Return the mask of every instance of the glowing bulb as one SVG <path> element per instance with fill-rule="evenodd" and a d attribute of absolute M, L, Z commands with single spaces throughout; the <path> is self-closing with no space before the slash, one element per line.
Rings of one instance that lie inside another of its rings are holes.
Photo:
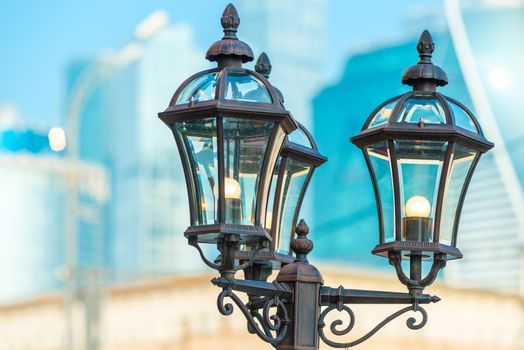
<path fill-rule="evenodd" d="M 225 187 L 224 191 L 225 193 L 225 198 L 228 199 L 240 199 L 241 192 L 241 188 L 239 184 L 236 180 L 232 178 L 227 177 L 224 179 Z"/>
<path fill-rule="evenodd" d="M 272 213 L 271 211 L 267 211 L 266 214 L 266 228 L 268 228 L 268 229 L 272 227 L 272 219 L 273 221 Z"/>
<path fill-rule="evenodd" d="M 49 130 L 48 136 L 50 148 L 54 151 L 57 152 L 64 150 L 66 146 L 66 138 L 65 133 L 63 129 L 59 127 L 54 127 Z"/>
<path fill-rule="evenodd" d="M 489 76 L 490 81 L 493 86 L 498 89 L 507 89 L 511 82 L 511 77 L 507 69 L 501 67 L 497 67 L 497 68 L 492 69 Z"/>
<path fill-rule="evenodd" d="M 431 206 L 429 201 L 424 196 L 416 195 L 408 199 L 406 203 L 406 215 L 409 217 L 429 217 L 431 210 Z"/>

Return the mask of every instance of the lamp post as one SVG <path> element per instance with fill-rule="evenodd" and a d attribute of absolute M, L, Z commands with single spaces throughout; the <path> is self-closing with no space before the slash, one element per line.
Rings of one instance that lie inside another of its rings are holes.
<path fill-rule="evenodd" d="M 472 114 L 458 102 L 436 92 L 436 87 L 448 83 L 444 71 L 430 62 L 434 46 L 428 31 L 423 32 L 417 47 L 421 61 L 404 72 L 403 83 L 413 86 L 413 91 L 386 101 L 373 112 L 352 142 L 362 148 L 374 186 L 380 223 L 379 243 L 372 253 L 388 257 L 402 283 L 408 287 L 408 293 L 357 290 L 323 286 L 322 274 L 306 260 L 314 245 L 307 237 L 309 229 L 303 220 L 297 223 L 303 197 L 315 168 L 327 160 L 319 153 L 311 134 L 285 110 L 283 94 L 268 81 L 271 65 L 265 53 L 260 56 L 254 72 L 241 65 L 255 58 L 249 46 L 238 39 L 236 34 L 240 21 L 236 9 L 229 3 L 220 19 L 225 36 L 209 48 L 206 58 L 217 63 L 219 67 L 193 75 L 177 89 L 167 109 L 158 115 L 173 131 L 183 164 L 190 206 L 191 226 L 184 232 L 190 244 L 197 248 L 203 261 L 221 274 L 211 282 L 222 289 L 216 302 L 222 315 L 232 315 L 234 303 L 247 319 L 249 331 L 280 350 L 318 350 L 320 338 L 331 347 L 346 348 L 360 344 L 392 320 L 410 311 L 419 312 L 423 318 L 418 322 L 412 317 L 405 322 L 410 329 L 420 329 L 427 323 L 427 313 L 420 305 L 439 301 L 439 297 L 423 294 L 424 288 L 432 283 L 447 260 L 463 257 L 456 247 L 460 211 L 471 176 L 481 154 L 494 146 L 483 137 L 480 126 Z M 325 330 L 325 318 L 333 310 L 347 312 L 350 325 L 340 330 L 341 320 L 332 321 L 329 328 L 332 335 L 343 336 L 352 330 L 356 320 L 350 304 L 405 304 L 409 305 L 387 317 L 365 335 L 353 341 L 335 342 Z M 220 257 L 213 261 L 204 254 L 201 244 L 216 244 Z M 422 263 L 425 259 L 433 262 L 428 276 L 422 278 Z M 410 260 L 409 278 L 402 270 L 401 259 Z M 279 270 L 275 282 L 266 282 L 273 268 Z M 244 269 L 244 279 L 235 279 L 235 273 Z M 244 302 L 237 293 L 247 293 L 248 302 Z"/>

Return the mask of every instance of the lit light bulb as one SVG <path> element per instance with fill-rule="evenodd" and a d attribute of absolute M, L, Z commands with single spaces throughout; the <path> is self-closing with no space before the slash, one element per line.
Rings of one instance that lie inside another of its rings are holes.
<path fill-rule="evenodd" d="M 489 79 L 492 85 L 497 89 L 503 90 L 504 89 L 508 88 L 511 83 L 511 77 L 507 69 L 506 69 L 502 67 L 497 67 L 493 69 L 492 69 L 489 75 Z"/>
<path fill-rule="evenodd" d="M 267 211 L 266 214 L 266 228 L 270 229 L 272 227 L 272 223 L 273 219 L 272 213 L 271 211 Z"/>
<path fill-rule="evenodd" d="M 235 179 L 227 177 L 225 177 L 224 182 L 225 186 L 224 191 L 226 200 L 227 199 L 240 199 L 241 193 L 241 188 L 239 184 Z"/>
<path fill-rule="evenodd" d="M 431 210 L 431 206 L 429 201 L 424 196 L 416 195 L 408 199 L 405 206 L 406 210 L 406 215 L 409 217 L 422 217 L 426 218 L 429 217 Z"/>
<path fill-rule="evenodd" d="M 48 137 L 50 147 L 53 151 L 58 152 L 59 152 L 65 149 L 66 145 L 66 139 L 65 132 L 62 128 L 58 127 L 54 127 L 49 130 Z"/>

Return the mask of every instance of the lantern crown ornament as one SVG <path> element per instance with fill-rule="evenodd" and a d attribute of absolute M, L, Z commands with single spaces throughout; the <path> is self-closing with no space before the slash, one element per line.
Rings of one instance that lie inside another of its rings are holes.
<path fill-rule="evenodd" d="M 224 33 L 223 38 L 210 46 L 206 54 L 206 58 L 210 61 L 216 61 L 219 65 L 231 65 L 238 66 L 242 63 L 245 63 L 253 60 L 254 58 L 253 52 L 249 45 L 238 39 L 236 34 L 240 23 L 240 19 L 236 8 L 230 2 L 226 7 L 221 18 L 221 23 Z"/>
<path fill-rule="evenodd" d="M 448 84 L 448 79 L 446 74 L 443 69 L 433 64 L 431 59 L 435 46 L 431 35 L 428 30 L 424 30 L 420 37 L 417 46 L 420 60 L 417 64 L 410 67 L 404 72 L 402 79 L 402 83 L 407 85 L 414 86 L 415 89 L 422 90 L 435 91 L 436 86 L 444 86 Z"/>
<path fill-rule="evenodd" d="M 435 45 L 429 32 L 425 30 L 420 37 L 417 47 L 420 62 L 404 71 L 402 83 L 414 87 L 412 91 L 390 99 L 378 106 L 366 120 L 360 133 L 350 140 L 362 150 L 372 179 L 377 205 L 380 236 L 373 253 L 387 257 L 397 269 L 401 280 L 413 293 L 422 291 L 423 287 L 432 283 L 439 269 L 443 267 L 446 260 L 459 258 L 463 256 L 457 246 L 457 235 L 461 210 L 469 183 L 481 154 L 492 148 L 493 144 L 485 138 L 479 123 L 471 111 L 459 102 L 436 91 L 438 86 L 446 85 L 448 80 L 445 72 L 430 61 Z M 421 261 L 433 261 L 433 268 L 427 279 L 421 279 Z M 399 259 L 410 260 L 411 277 L 404 276 Z"/>

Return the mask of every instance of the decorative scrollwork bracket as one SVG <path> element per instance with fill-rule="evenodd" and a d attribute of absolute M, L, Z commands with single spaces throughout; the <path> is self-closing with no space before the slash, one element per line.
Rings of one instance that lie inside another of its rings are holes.
<path fill-rule="evenodd" d="M 333 310 L 344 311 L 349 315 L 349 323 L 344 329 L 338 329 L 344 322 L 339 318 L 330 323 L 330 331 L 337 336 L 343 336 L 349 333 L 354 327 L 356 318 L 352 309 L 345 305 L 340 306 L 332 305 L 323 310 L 320 316 L 319 323 L 319 335 L 323 342 L 332 347 L 337 348 L 346 348 L 353 347 L 362 343 L 371 337 L 387 324 L 398 317 L 410 311 L 421 312 L 422 318 L 417 324 L 417 320 L 413 317 L 408 318 L 406 322 L 407 327 L 413 330 L 421 329 L 426 324 L 428 319 L 427 312 L 421 307 L 415 304 L 413 304 L 394 313 L 387 317 L 366 334 L 358 339 L 348 342 L 337 342 L 330 339 L 325 334 L 324 329 L 326 325 L 325 320 L 326 316 Z"/>
<path fill-rule="evenodd" d="M 225 303 L 225 298 L 231 299 L 237 306 L 243 314 L 248 322 L 249 329 L 264 341 L 274 346 L 281 342 L 287 335 L 290 323 L 287 310 L 278 294 L 271 298 L 267 298 L 264 303 L 261 313 L 257 310 L 246 305 L 229 287 L 225 287 L 218 296 L 217 301 L 218 310 L 223 315 L 227 316 L 233 314 L 234 308 L 231 303 Z"/>

